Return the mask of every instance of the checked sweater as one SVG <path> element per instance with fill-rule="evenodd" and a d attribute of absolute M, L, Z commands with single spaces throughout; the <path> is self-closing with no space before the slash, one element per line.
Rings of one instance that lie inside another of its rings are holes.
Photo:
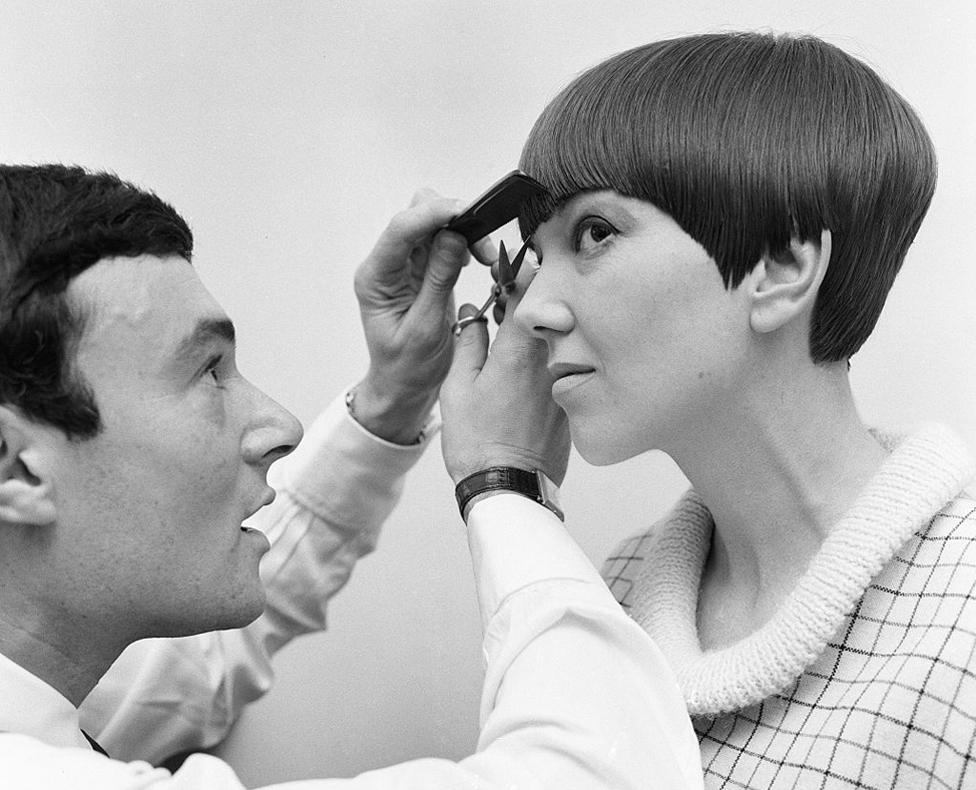
<path fill-rule="evenodd" d="M 699 584 L 714 528 L 708 509 L 694 491 L 685 493 L 670 514 L 647 531 L 624 542 L 606 562 L 602 573 L 618 601 L 656 640 L 677 676 L 700 743 L 706 788 L 976 788 L 976 502 L 962 491 L 975 471 L 965 446 L 946 429 L 932 424 L 904 437 L 875 433 L 890 455 L 847 514 L 833 528 L 795 588 L 767 624 L 733 645 L 703 652 L 698 641 L 696 617 Z"/>

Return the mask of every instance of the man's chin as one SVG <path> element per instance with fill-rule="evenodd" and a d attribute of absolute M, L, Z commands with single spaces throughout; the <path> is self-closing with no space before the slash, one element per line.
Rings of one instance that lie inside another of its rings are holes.
<path fill-rule="evenodd" d="M 235 628 L 242 628 L 253 622 L 264 612 L 266 601 L 266 594 L 259 582 L 257 588 L 235 600 L 238 605 L 234 607 L 232 611 L 228 611 L 227 616 L 222 625 L 210 630 L 221 630 Z"/>
<path fill-rule="evenodd" d="M 263 589 L 259 586 L 254 590 L 242 591 L 236 594 L 228 594 L 226 605 L 221 607 L 211 607 L 209 611 L 204 611 L 202 607 L 188 608 L 186 617 L 173 621 L 156 629 L 154 633 L 145 634 L 146 637 L 182 637 L 223 630 L 242 628 L 253 622 L 263 613 L 266 597 Z"/>

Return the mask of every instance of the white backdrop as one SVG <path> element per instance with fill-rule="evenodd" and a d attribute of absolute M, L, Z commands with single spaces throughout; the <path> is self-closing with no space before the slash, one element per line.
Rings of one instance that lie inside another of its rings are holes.
<path fill-rule="evenodd" d="M 192 222 L 200 275 L 238 323 L 241 368 L 306 422 L 342 386 L 360 377 L 366 364 L 350 277 L 386 220 L 422 185 L 470 198 L 516 164 L 521 142 L 544 103 L 576 73 L 613 52 L 660 37 L 707 30 L 754 28 L 815 33 L 866 59 L 917 106 L 937 143 L 941 175 L 936 199 L 875 334 L 853 364 L 856 393 L 870 422 L 896 426 L 934 417 L 951 424 L 976 448 L 976 370 L 972 209 L 976 206 L 974 10 L 970 0 L 784 3 L 780 0 L 652 2 L 437 2 L 76 2 L 0 1 L 0 159 L 9 162 L 64 161 L 113 170 L 169 199 Z M 250 709 L 221 751 L 249 785 L 285 778 L 349 774 L 417 756 L 461 757 L 474 747 L 481 673 L 479 631 L 466 547 L 448 479 L 435 447 L 411 474 L 403 504 L 388 524 L 378 553 L 363 562 L 332 608 L 329 632 L 292 645 L 279 656 L 277 688 Z M 610 469 L 593 469 L 574 457 L 563 492 L 571 530 L 597 563 L 613 544 L 664 510 L 684 485 L 681 476 L 666 457 L 650 455 Z M 462 275 L 461 298 L 480 299 L 489 281 L 483 269 Z"/>

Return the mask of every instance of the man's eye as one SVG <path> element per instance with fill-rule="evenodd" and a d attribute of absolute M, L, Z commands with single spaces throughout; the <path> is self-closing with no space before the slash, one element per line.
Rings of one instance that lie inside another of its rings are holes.
<path fill-rule="evenodd" d="M 576 246 L 578 251 L 585 253 L 605 244 L 616 232 L 615 228 L 604 220 L 592 217 L 588 217 L 579 224 L 576 236 Z"/>
<path fill-rule="evenodd" d="M 204 374 L 212 378 L 215 383 L 219 385 L 222 380 L 219 370 L 220 365 L 222 360 L 222 356 L 217 356 L 208 361 L 208 362 L 204 369 Z"/>

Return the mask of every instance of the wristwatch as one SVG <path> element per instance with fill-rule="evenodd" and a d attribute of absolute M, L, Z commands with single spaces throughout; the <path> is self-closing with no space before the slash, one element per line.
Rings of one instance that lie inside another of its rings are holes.
<path fill-rule="evenodd" d="M 465 509 L 470 500 L 479 494 L 490 491 L 508 491 L 519 494 L 535 501 L 547 508 L 563 522 L 564 516 L 558 502 L 558 487 L 540 469 L 528 470 L 512 467 L 491 467 L 467 476 L 456 485 L 455 493 L 461 515 L 465 519 Z"/>

